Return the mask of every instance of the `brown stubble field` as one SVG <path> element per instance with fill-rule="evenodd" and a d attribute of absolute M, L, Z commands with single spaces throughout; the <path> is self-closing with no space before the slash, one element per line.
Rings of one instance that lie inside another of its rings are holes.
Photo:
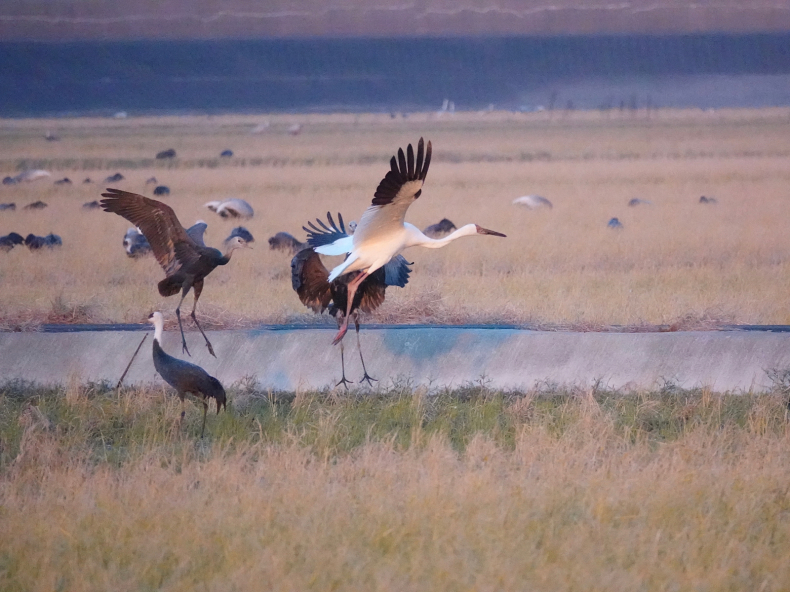
<path fill-rule="evenodd" d="M 386 303 L 371 320 L 386 322 L 467 322 L 532 323 L 547 326 L 670 325 L 680 329 L 725 323 L 790 323 L 790 238 L 787 231 L 790 198 L 790 111 L 781 109 L 751 111 L 660 111 L 646 112 L 412 114 L 407 118 L 384 115 L 305 115 L 29 120 L 0 121 L 0 172 L 4 177 L 26 167 L 50 169 L 53 178 L 22 185 L 0 187 L 0 203 L 44 200 L 50 206 L 41 212 L 0 212 L 0 233 L 60 233 L 63 249 L 34 254 L 21 247 L 0 255 L 0 321 L 5 328 L 32 327 L 41 322 L 140 322 L 153 308 L 171 312 L 177 301 L 160 299 L 154 286 L 163 275 L 154 260 L 129 261 L 120 245 L 128 224 L 118 216 L 80 209 L 81 204 L 98 198 L 105 183 L 81 184 L 86 176 L 96 181 L 119 171 L 127 178 L 111 186 L 152 195 L 144 180 L 154 175 L 173 192 L 162 199 L 173 206 L 185 226 L 201 218 L 210 223 L 206 243 L 217 246 L 234 225 L 201 207 L 206 201 L 228 197 L 247 199 L 257 215 L 243 224 L 256 236 L 255 250 L 237 253 L 229 265 L 215 271 L 207 281 L 199 311 L 210 326 L 311 320 L 290 288 L 289 255 L 269 251 L 265 238 L 283 229 L 303 239 L 302 224 L 328 210 L 343 212 L 346 220 L 360 218 L 396 149 L 423 136 L 433 142 L 434 158 L 422 197 L 411 207 L 407 219 L 421 228 L 447 216 L 459 226 L 470 221 L 506 233 L 508 238 L 466 238 L 441 250 L 412 249 L 405 254 L 416 265 L 406 289 L 389 291 Z M 533 192 L 551 199 L 554 209 L 532 211 L 511 205 L 513 199 Z M 154 161 L 154 153 L 173 146 L 179 157 L 171 162 Z M 624 225 L 622 232 L 606 228 L 606 222 L 616 215 Z M 304 126 L 300 136 L 287 135 L 286 128 L 297 121 Z M 653 202 L 633 208 L 626 205 L 633 196 Z M 718 198 L 716 205 L 699 205 L 700 194 Z M 68 176 L 75 185 L 54 187 L 53 180 Z M 249 131 L 264 120 L 272 125 L 256 135 Z M 234 158 L 222 160 L 217 157 L 224 148 L 235 150 Z M 47 129 L 62 138 L 55 143 L 43 140 Z"/>

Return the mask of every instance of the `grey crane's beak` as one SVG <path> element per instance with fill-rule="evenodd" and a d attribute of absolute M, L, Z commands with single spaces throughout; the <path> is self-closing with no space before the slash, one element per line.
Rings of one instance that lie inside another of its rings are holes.
<path fill-rule="evenodd" d="M 506 235 L 492 230 L 486 229 L 478 225 L 475 225 L 477 230 L 477 234 L 489 235 L 501 237 L 506 237 Z"/>

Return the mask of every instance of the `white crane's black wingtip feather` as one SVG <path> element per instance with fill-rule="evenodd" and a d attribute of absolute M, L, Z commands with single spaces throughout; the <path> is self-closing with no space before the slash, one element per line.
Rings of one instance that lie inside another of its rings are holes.
<path fill-rule="evenodd" d="M 411 143 L 407 147 L 406 155 L 400 147 L 397 156 L 392 157 L 390 163 L 391 169 L 380 183 L 374 195 L 372 205 L 381 206 L 392 203 L 395 198 L 406 183 L 419 180 L 425 181 L 430 163 L 432 146 L 429 140 L 426 150 L 423 138 L 418 141 L 416 165 L 414 159 L 414 151 Z M 422 190 L 418 190 L 415 194 L 414 199 L 418 198 Z"/>

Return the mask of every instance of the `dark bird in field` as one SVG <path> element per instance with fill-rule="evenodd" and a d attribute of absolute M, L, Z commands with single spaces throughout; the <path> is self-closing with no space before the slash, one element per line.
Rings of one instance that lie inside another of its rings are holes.
<path fill-rule="evenodd" d="M 43 209 L 49 206 L 45 202 L 38 200 L 40 201 L 33 202 L 23 207 L 25 208 L 22 209 L 29 210 L 34 210 Z"/>
<path fill-rule="evenodd" d="M 719 201 L 716 198 L 712 197 L 707 197 L 703 195 L 699 198 L 699 203 L 704 204 L 715 204 Z"/>
<path fill-rule="evenodd" d="M 32 251 L 41 249 L 46 247 L 49 248 L 53 248 L 58 246 L 62 246 L 62 240 L 60 236 L 51 233 L 48 235 L 43 237 L 37 236 L 31 233 L 26 236 L 23 243 Z"/>
<path fill-rule="evenodd" d="M 248 244 L 255 242 L 253 235 L 244 227 L 239 226 L 232 229 L 231 234 L 222 242 L 225 244 L 229 243 L 234 237 L 239 237 L 243 239 Z"/>
<path fill-rule="evenodd" d="M 18 183 L 18 182 L 15 178 L 8 176 L 7 176 L 3 178 L 2 183 L 4 185 L 14 185 Z"/>
<path fill-rule="evenodd" d="M 181 332 L 183 351 L 189 354 L 184 335 L 179 309 L 190 289 L 194 289 L 194 302 L 191 316 L 205 340 L 209 352 L 214 355 L 213 348 L 196 318 L 195 311 L 204 283 L 204 278 L 219 265 L 225 265 L 230 261 L 233 251 L 239 248 L 249 248 L 245 240 L 236 236 L 226 244 L 226 251 L 224 255 L 217 249 L 206 247 L 203 243 L 201 231 L 199 236 L 191 236 L 178 220 L 172 208 L 161 202 L 136 194 L 116 189 L 108 188 L 101 203 L 104 210 L 120 215 L 138 227 L 148 241 L 155 256 L 166 273 L 166 278 L 158 283 L 158 289 L 161 296 L 166 297 L 174 295 L 181 291 L 181 297 L 176 312 Z"/>
<path fill-rule="evenodd" d="M 144 235 L 136 228 L 132 227 L 127 230 L 123 240 L 123 245 L 128 257 L 137 259 L 151 253 L 151 247 Z"/>
<path fill-rule="evenodd" d="M 158 184 L 156 177 L 152 177 L 148 179 L 147 179 L 145 183 L 147 185 L 151 184 L 156 185 Z"/>
<path fill-rule="evenodd" d="M 83 184 L 91 184 L 94 182 L 91 180 L 92 179 L 88 177 L 83 180 Z"/>
<path fill-rule="evenodd" d="M 43 237 L 37 236 L 31 233 L 25 237 L 24 244 L 32 251 L 39 250 L 45 246 L 45 242 Z"/>
<path fill-rule="evenodd" d="M 107 183 L 113 183 L 121 181 L 125 179 L 125 177 L 119 172 L 105 178 L 104 182 Z"/>
<path fill-rule="evenodd" d="M 613 229 L 617 229 L 618 230 L 623 229 L 623 225 L 622 224 L 617 217 L 614 217 L 609 220 L 607 224 L 608 227 Z"/>
<path fill-rule="evenodd" d="M 48 247 L 62 246 L 62 240 L 60 236 L 51 233 L 44 237 L 45 242 Z"/>
<path fill-rule="evenodd" d="M 98 200 L 92 200 L 94 201 L 84 203 L 81 208 L 85 210 L 90 210 L 99 209 L 100 207 Z"/>
<path fill-rule="evenodd" d="M 19 233 L 12 232 L 5 236 L 0 237 L 0 251 L 8 252 L 12 249 L 17 245 L 24 244 L 24 239 Z"/>
<path fill-rule="evenodd" d="M 359 337 L 359 310 L 368 313 L 376 309 L 384 302 L 386 287 L 391 286 L 404 287 L 408 282 L 411 270 L 408 263 L 404 257 L 397 255 L 386 264 L 367 276 L 359 285 L 349 306 L 348 297 L 348 285 L 360 272 L 340 276 L 329 282 L 329 272 L 314 249 L 306 248 L 294 256 L 291 263 L 292 286 L 304 305 L 319 314 L 326 310 L 336 319 L 339 327 L 344 323 L 346 313 L 353 319 L 356 328 L 358 348 L 365 376 L 359 382 L 376 380 L 368 375 L 362 355 Z M 334 221 L 331 214 L 327 213 L 328 227 L 318 219 L 318 224 L 327 229 L 333 239 L 326 235 L 327 240 L 335 240 L 343 235 L 350 236 L 345 230 L 342 216 L 338 213 L 338 226 Z M 343 345 L 341 340 L 341 360 L 342 378 L 336 385 L 349 383 L 345 376 Z"/>
<path fill-rule="evenodd" d="M 220 157 L 224 158 L 228 158 L 233 157 L 234 154 L 232 150 L 228 149 L 225 150 L 224 150 L 220 153 Z"/>
<path fill-rule="evenodd" d="M 174 149 L 170 148 L 157 153 L 155 159 L 170 159 L 176 157 L 176 152 Z"/>
<path fill-rule="evenodd" d="M 53 185 L 72 185 L 72 181 L 67 177 L 62 178 L 64 179 L 56 180 Z"/>
<path fill-rule="evenodd" d="M 16 204 L 14 203 L 3 203 L 1 204 L 0 205 L 0 211 L 2 211 L 7 210 L 12 211 L 16 210 Z"/>
<path fill-rule="evenodd" d="M 179 420 L 182 424 L 185 415 L 184 402 L 187 393 L 201 400 L 204 410 L 201 432 L 201 438 L 203 438 L 208 407 L 208 400 L 213 398 L 216 402 L 218 415 L 221 408 L 226 407 L 226 393 L 220 382 L 197 365 L 176 358 L 167 354 L 161 346 L 163 327 L 163 317 L 161 312 L 154 312 L 149 317 L 149 321 L 154 325 L 155 331 L 153 346 L 153 360 L 155 368 L 165 382 L 176 390 L 183 406 Z"/>
<path fill-rule="evenodd" d="M 363 214 L 353 235 L 323 231 L 312 225 L 313 231 L 308 230 L 308 242 L 318 253 L 326 255 L 348 255 L 343 263 L 333 269 L 328 278 L 330 282 L 343 275 L 360 271 L 348 284 L 349 307 L 354 299 L 355 292 L 364 279 L 389 262 L 407 248 L 417 246 L 428 248 L 441 248 L 462 237 L 482 235 L 505 237 L 502 233 L 490 230 L 473 223 L 463 226 L 442 239 L 435 239 L 428 237 L 412 224 L 405 222 L 405 216 L 410 205 L 420 197 L 431 160 L 432 146 L 419 139 L 416 155 L 412 146 L 408 145 L 407 150 L 399 149 L 397 155 L 391 158 L 390 169 L 378 185 L 371 204 Z M 350 314 L 349 310 L 333 342 L 337 344 L 344 338 Z"/>
<path fill-rule="evenodd" d="M 159 185 L 153 190 L 153 194 L 158 196 L 162 196 L 169 195 L 170 191 L 169 187 L 163 185 Z"/>
<path fill-rule="evenodd" d="M 267 240 L 271 250 L 275 250 L 287 252 L 293 255 L 308 247 L 307 243 L 300 242 L 290 234 L 286 232 L 278 232 Z"/>
<path fill-rule="evenodd" d="M 431 238 L 439 238 L 448 234 L 456 230 L 456 226 L 448 218 L 444 218 L 439 222 L 427 227 L 422 231 L 425 235 Z"/>
<path fill-rule="evenodd" d="M 630 207 L 635 207 L 641 205 L 653 205 L 651 201 L 638 198 L 632 198 L 628 203 L 629 208 Z"/>

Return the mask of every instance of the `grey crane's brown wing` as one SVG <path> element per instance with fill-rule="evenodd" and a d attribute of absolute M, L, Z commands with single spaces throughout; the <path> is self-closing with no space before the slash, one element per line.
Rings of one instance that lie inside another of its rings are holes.
<path fill-rule="evenodd" d="M 354 236 L 354 244 L 358 244 L 376 235 L 387 233 L 390 228 L 400 228 L 403 224 L 408 208 L 420 195 L 431 162 L 432 146 L 430 140 L 425 147 L 423 138 L 419 139 L 416 158 L 411 144 L 408 145 L 406 153 L 399 148 L 397 158 L 393 156 L 390 162 L 391 168 L 379 184 L 371 204 L 362 216 Z"/>
<path fill-rule="evenodd" d="M 359 309 L 366 313 L 371 313 L 385 301 L 386 284 L 382 282 L 380 276 L 373 274 L 364 280 L 357 291 L 361 296 L 359 302 Z"/>
<path fill-rule="evenodd" d="M 390 286 L 404 287 L 408 282 L 411 271 L 410 265 L 402 255 L 398 255 L 384 266 L 378 269 L 362 282 L 358 291 L 361 295 L 359 308 L 368 314 L 384 303 L 386 288 Z"/>
<path fill-rule="evenodd" d="M 305 249 L 296 254 L 291 261 L 292 281 L 292 286 L 303 304 L 315 312 L 321 313 L 328 307 L 332 297 L 328 280 L 329 272 L 321 261 L 319 255 L 311 249 Z"/>
<path fill-rule="evenodd" d="M 181 224 L 172 209 L 164 203 L 136 194 L 116 189 L 108 188 L 100 203 L 105 211 L 115 213 L 125 218 L 138 227 L 148 241 L 156 258 L 167 274 L 170 275 L 188 262 L 184 259 L 191 260 L 199 258 L 198 246 Z"/>

